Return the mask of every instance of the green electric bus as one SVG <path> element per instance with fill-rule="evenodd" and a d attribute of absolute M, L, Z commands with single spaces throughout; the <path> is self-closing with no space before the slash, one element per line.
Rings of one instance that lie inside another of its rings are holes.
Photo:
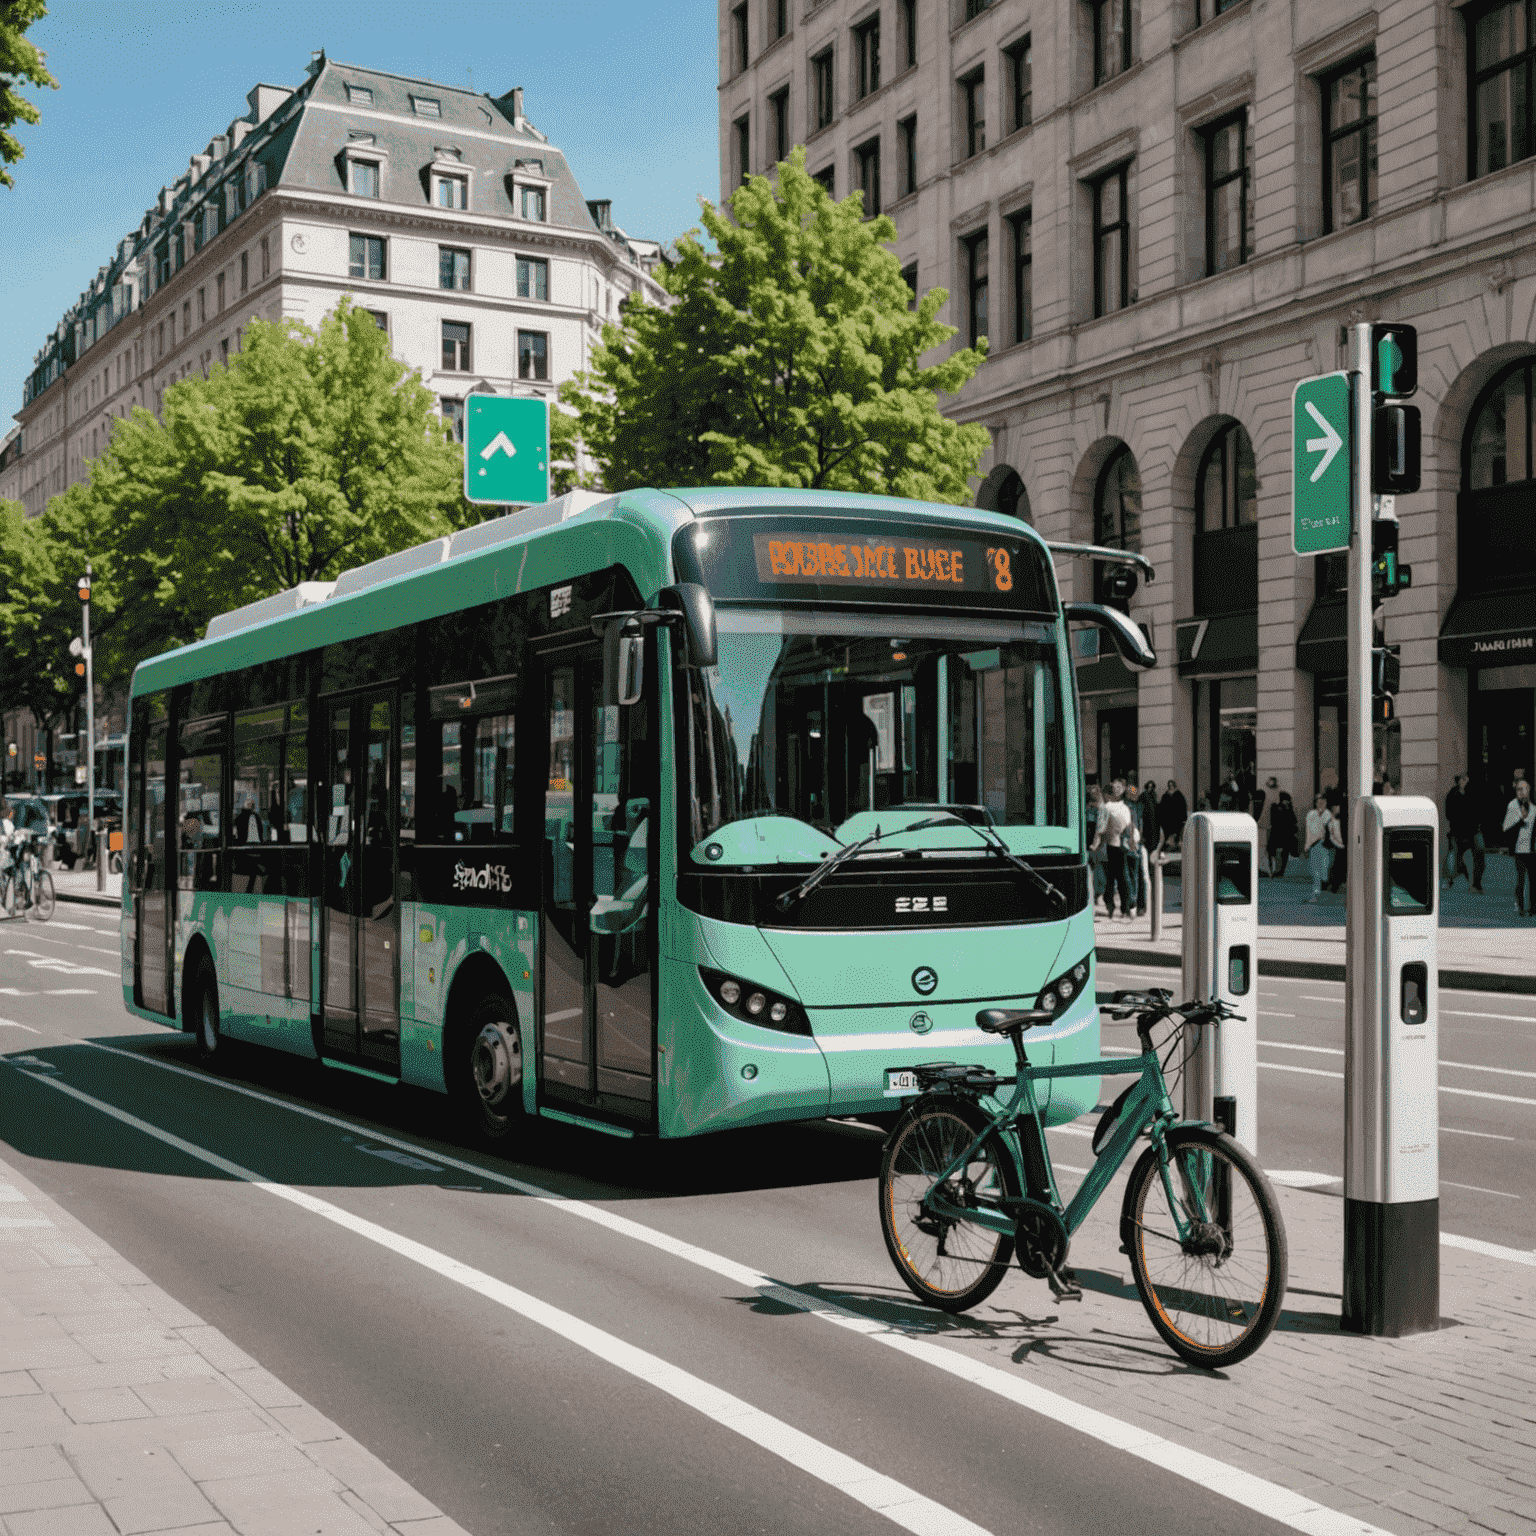
<path fill-rule="evenodd" d="M 1061 603 L 1049 546 L 1019 521 L 982 511 L 841 493 L 717 489 L 570 494 L 214 619 L 203 641 L 142 662 L 132 678 L 122 947 L 124 1003 L 133 1014 L 193 1033 L 205 1058 L 240 1040 L 454 1097 L 466 1132 L 492 1142 L 539 1115 L 615 1134 L 673 1137 L 782 1120 L 889 1115 L 916 1086 L 912 1067 L 938 1057 L 1010 1066 L 1012 1049 L 974 1028 L 981 1006 L 1047 1006 L 1060 1021 L 1029 1036 L 1040 1064 L 1097 1055 L 1092 909 L 1069 621 L 1096 623 L 1137 666 L 1154 660 L 1141 631 L 1111 606 Z M 1095 1104 L 1096 1079 L 1056 1081 L 1048 1117 L 1065 1122 Z M 1108 561 L 1146 563 L 1118 551 L 1061 546 Z"/>

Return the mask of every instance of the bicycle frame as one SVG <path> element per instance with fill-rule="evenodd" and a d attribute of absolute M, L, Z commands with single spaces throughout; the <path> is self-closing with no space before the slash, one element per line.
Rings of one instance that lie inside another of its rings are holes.
<path fill-rule="evenodd" d="M 1150 1127 L 1171 1209 L 1180 1225 L 1179 1240 L 1187 1238 L 1189 1225 L 1180 1214 L 1183 1204 L 1174 1194 L 1166 1145 L 1166 1132 L 1179 1118 L 1169 1098 L 1156 1051 L 1150 1048 L 1139 1056 L 1039 1067 L 1022 1064 L 1017 1078 L 999 1081 L 998 1087 L 1015 1084 L 1012 1097 L 974 1141 L 941 1172 L 923 1205 L 941 1218 L 967 1221 L 1011 1237 L 1018 1217 L 1006 1210 L 959 1206 L 938 1193 L 944 1183 L 965 1166 L 990 1133 L 1013 1130 L 1016 1137 L 1002 1137 L 1015 1161 L 1023 1188 L 1031 1188 L 1028 1165 L 1033 1156 L 1024 1138 L 1034 1138 L 1034 1154 L 1048 1186 L 1051 1205 L 1062 1218 L 1069 1236 L 1078 1230 L 1130 1152 L 1141 1132 Z M 1126 1075 L 1129 1068 L 1140 1074 L 1121 1111 L 1117 1125 L 1069 1203 L 1063 1207 L 1043 1134 L 1034 1089 L 1035 1080 L 1106 1074 Z M 1197 1221 L 1209 1220 L 1199 1188 L 1191 1191 L 1199 1208 L 1194 1214 Z"/>

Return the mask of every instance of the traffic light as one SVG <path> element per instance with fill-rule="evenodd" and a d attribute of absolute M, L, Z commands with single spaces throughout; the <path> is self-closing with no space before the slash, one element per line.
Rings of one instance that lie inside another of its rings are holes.
<path fill-rule="evenodd" d="M 1371 574 L 1373 607 L 1387 597 L 1395 597 L 1400 591 L 1412 587 L 1412 567 L 1399 562 L 1398 555 L 1399 523 L 1394 519 L 1375 519 L 1372 524 L 1372 557 Z"/>
<path fill-rule="evenodd" d="M 89 603 L 91 596 L 91 579 L 89 574 L 79 578 L 77 585 L 77 595 L 82 604 Z"/>
<path fill-rule="evenodd" d="M 1372 324 L 1371 329 L 1371 387 L 1374 394 L 1387 399 L 1405 399 L 1414 394 L 1417 386 L 1417 335 L 1414 327 L 1405 325 Z"/>
<path fill-rule="evenodd" d="M 1420 412 L 1417 407 L 1397 403 L 1376 407 L 1373 413 L 1372 448 L 1372 490 L 1377 495 L 1413 493 L 1420 488 L 1421 434 Z"/>
<path fill-rule="evenodd" d="M 1372 648 L 1372 697 L 1371 718 L 1374 723 L 1387 724 L 1395 718 L 1395 696 L 1401 686 L 1400 647 L 1384 645 Z"/>
<path fill-rule="evenodd" d="M 71 640 L 69 648 L 70 654 L 77 658 L 74 664 L 74 671 L 77 677 L 84 678 L 87 671 L 85 646 L 81 638 L 77 637 Z"/>

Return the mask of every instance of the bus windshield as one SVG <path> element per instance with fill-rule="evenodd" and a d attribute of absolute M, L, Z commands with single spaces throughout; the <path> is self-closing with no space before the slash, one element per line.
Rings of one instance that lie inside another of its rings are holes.
<path fill-rule="evenodd" d="M 692 825 L 684 833 L 694 865 L 812 864 L 856 839 L 953 810 L 955 824 L 929 828 L 885 845 L 892 852 L 985 855 L 986 838 L 963 824 L 992 826 L 1014 853 L 1075 853 L 1078 839 L 1070 829 L 1056 624 L 1051 621 L 722 608 L 718 614 L 718 666 L 688 673 Z"/>

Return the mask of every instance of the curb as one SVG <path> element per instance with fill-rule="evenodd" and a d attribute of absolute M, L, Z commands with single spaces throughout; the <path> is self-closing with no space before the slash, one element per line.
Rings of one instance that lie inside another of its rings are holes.
<path fill-rule="evenodd" d="M 1441 968 L 1438 973 L 1439 988 L 1536 996 L 1536 975 L 1528 975 Z M 1260 956 L 1257 966 L 1258 975 L 1290 979 L 1320 980 L 1341 982 L 1345 981 L 1345 967 L 1339 964 L 1267 958 Z M 1096 945 L 1096 952 L 1100 961 L 1182 969 L 1181 956 L 1151 950 L 1142 950 L 1110 945 Z"/>
<path fill-rule="evenodd" d="M 121 909 L 121 901 L 104 894 L 86 893 L 59 890 L 56 885 L 55 894 L 57 900 L 119 910 Z"/>

